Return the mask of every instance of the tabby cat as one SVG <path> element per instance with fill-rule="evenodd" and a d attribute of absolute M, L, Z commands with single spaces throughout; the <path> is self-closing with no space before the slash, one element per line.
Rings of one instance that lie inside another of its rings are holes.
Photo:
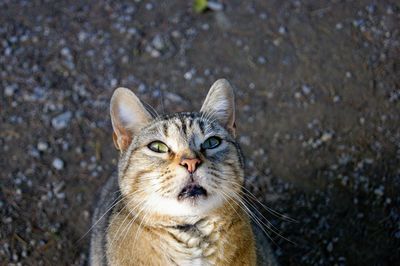
<path fill-rule="evenodd" d="M 267 240 L 257 227 L 253 226 L 244 208 L 240 203 L 242 186 L 244 181 L 243 160 L 238 144 L 235 140 L 235 111 L 233 90 L 228 81 L 221 79 L 213 84 L 200 111 L 153 117 L 144 107 L 134 93 L 125 88 L 117 88 L 112 96 L 110 109 L 112 122 L 114 143 L 120 154 L 118 177 L 111 177 L 102 190 L 94 214 L 90 253 L 90 265 L 276 265 Z"/>

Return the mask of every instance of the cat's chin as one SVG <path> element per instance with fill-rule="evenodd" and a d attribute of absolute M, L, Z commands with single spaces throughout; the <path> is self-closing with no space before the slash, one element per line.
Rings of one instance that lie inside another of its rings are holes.
<path fill-rule="evenodd" d="M 189 183 L 191 184 L 186 185 L 181 191 L 178 196 L 178 201 L 188 201 L 192 204 L 195 205 L 197 204 L 199 200 L 207 198 L 207 193 L 206 189 L 199 185 L 194 183 Z"/>
<path fill-rule="evenodd" d="M 204 193 L 200 188 L 195 188 L 196 190 L 199 189 L 199 191 L 192 191 L 187 193 L 186 196 L 183 196 L 179 199 L 165 198 L 158 196 L 153 196 L 149 198 L 146 202 L 146 207 L 154 212 L 162 215 L 175 216 L 199 216 L 206 215 L 223 204 L 223 199 L 215 195 L 203 194 Z M 194 197 L 193 193 L 198 195 Z"/>

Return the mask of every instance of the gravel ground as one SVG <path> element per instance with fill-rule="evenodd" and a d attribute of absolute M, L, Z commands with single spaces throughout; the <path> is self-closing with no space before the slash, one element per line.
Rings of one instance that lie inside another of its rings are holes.
<path fill-rule="evenodd" d="M 97 191 L 109 176 L 115 172 L 117 154 L 112 143 L 108 105 L 113 89 L 120 85 L 132 88 L 143 100 L 161 112 L 169 112 L 198 109 L 212 82 L 221 77 L 227 77 L 237 89 L 239 139 L 247 159 L 247 187 L 267 206 L 297 221 L 293 222 L 258 208 L 280 234 L 270 233 L 279 262 L 283 265 L 392 265 L 400 260 L 400 31 L 400 7 L 398 1 L 344 1 L 339 0 L 325 1 L 224 1 L 223 11 L 210 11 L 200 14 L 193 12 L 191 1 L 91 1 L 50 1 L 0 0 L 0 151 L 0 265 L 83 265 L 87 262 L 88 237 L 83 237 L 89 228 L 92 204 Z"/>

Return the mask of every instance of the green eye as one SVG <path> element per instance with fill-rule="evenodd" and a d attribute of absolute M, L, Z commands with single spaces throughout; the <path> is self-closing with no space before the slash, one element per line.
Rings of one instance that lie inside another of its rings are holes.
<path fill-rule="evenodd" d="M 152 141 L 148 146 L 149 149 L 155 152 L 160 153 L 167 153 L 169 150 L 168 146 L 162 142 L 160 141 Z"/>
<path fill-rule="evenodd" d="M 203 149 L 213 149 L 217 147 L 221 144 L 221 139 L 218 137 L 214 136 L 209 138 L 201 145 Z"/>

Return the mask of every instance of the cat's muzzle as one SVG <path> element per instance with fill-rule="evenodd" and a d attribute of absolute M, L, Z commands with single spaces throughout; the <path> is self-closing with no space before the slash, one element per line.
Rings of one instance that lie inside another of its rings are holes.
<path fill-rule="evenodd" d="M 178 196 L 178 200 L 191 199 L 196 199 L 199 197 L 204 196 L 202 197 L 207 197 L 207 192 L 203 187 L 199 185 L 194 183 L 189 183 L 191 184 L 186 185 L 179 194 Z"/>

